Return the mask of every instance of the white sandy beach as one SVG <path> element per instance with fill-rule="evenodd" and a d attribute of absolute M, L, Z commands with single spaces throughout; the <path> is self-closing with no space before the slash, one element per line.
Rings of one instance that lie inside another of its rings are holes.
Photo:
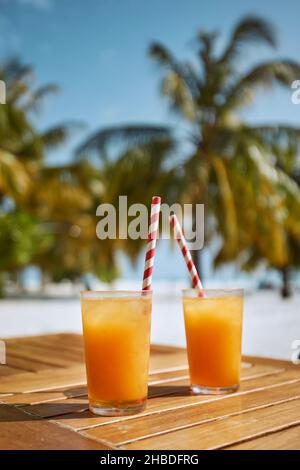
<path fill-rule="evenodd" d="M 296 293 L 293 297 L 287 300 L 282 300 L 276 291 L 259 291 L 258 292 L 248 293 L 245 297 L 243 341 L 243 353 L 248 354 L 290 359 L 291 355 L 291 344 L 293 340 L 300 339 L 300 292 Z M 79 296 L 44 299 L 6 299 L 0 301 L 0 338 L 24 335 L 32 335 L 67 331 L 81 333 L 81 321 Z M 173 292 L 167 296 L 165 288 L 159 289 L 154 297 L 152 327 L 152 342 L 173 345 L 184 345 L 185 341 L 183 320 L 179 287 L 173 285 Z"/>

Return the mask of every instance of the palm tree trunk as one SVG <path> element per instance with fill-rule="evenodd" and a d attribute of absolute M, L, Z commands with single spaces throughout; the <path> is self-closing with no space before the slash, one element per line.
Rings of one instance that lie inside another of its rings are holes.
<path fill-rule="evenodd" d="M 290 281 L 290 274 L 289 267 L 287 266 L 285 266 L 280 270 L 282 279 L 281 295 L 283 298 L 287 298 L 291 296 L 292 295 Z"/>
<path fill-rule="evenodd" d="M 22 270 L 17 270 L 16 273 L 16 285 L 17 293 L 19 294 L 23 294 L 25 289 L 24 288 L 22 276 Z"/>
<path fill-rule="evenodd" d="M 5 296 L 4 285 L 5 287 L 4 277 L 4 273 L 1 273 L 0 271 L 0 298 L 2 298 Z"/>
<path fill-rule="evenodd" d="M 49 281 L 49 277 L 47 272 L 43 270 L 41 272 L 41 277 L 40 290 L 41 294 L 45 295 L 47 290 L 47 285 Z"/>

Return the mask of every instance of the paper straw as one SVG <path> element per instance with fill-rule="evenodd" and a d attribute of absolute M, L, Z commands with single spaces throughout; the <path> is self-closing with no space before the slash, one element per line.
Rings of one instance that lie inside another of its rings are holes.
<path fill-rule="evenodd" d="M 200 279 L 193 261 L 184 236 L 179 222 L 175 213 L 170 216 L 170 223 L 174 230 L 175 237 L 181 250 L 183 256 L 192 282 L 193 288 L 198 290 L 200 296 L 205 297 L 205 293 L 202 286 Z"/>
<path fill-rule="evenodd" d="M 158 230 L 159 220 L 160 207 L 161 203 L 161 198 L 157 196 L 153 196 L 151 204 L 151 212 L 149 228 L 148 233 L 147 246 L 145 260 L 144 272 L 142 290 L 152 291 L 152 277 L 154 260 L 156 244 Z"/>

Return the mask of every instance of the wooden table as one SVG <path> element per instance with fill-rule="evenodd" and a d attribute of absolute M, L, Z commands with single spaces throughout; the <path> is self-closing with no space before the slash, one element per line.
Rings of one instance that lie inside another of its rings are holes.
<path fill-rule="evenodd" d="M 51 335 L 11 339 L 7 340 L 7 365 L 0 367 L 0 449 L 161 449 L 300 449 L 300 369 L 288 362 L 245 356 L 242 371 L 242 383 L 239 393 L 219 397 L 190 395 L 188 389 L 188 373 L 185 349 L 161 346 L 152 346 L 149 382 L 149 399 L 146 412 L 130 417 L 96 417 L 88 411 L 81 336 L 72 334 Z"/>

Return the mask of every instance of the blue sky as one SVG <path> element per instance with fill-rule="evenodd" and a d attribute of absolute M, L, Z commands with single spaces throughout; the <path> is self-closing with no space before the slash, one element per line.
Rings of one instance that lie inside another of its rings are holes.
<path fill-rule="evenodd" d="M 263 48 L 247 51 L 247 59 L 257 60 L 278 55 L 298 59 L 300 54 L 298 41 L 299 33 L 300 1 L 294 0 L 284 2 L 277 0 L 211 1 L 191 0 L 152 0 L 148 2 L 139 0 L 0 0 L 0 27 L 2 32 L 0 44 L 0 57 L 15 54 L 35 66 L 38 83 L 54 82 L 62 87 L 61 95 L 50 98 L 38 118 L 38 123 L 42 127 L 75 118 L 86 123 L 88 132 L 95 128 L 121 122 L 174 122 L 159 94 L 159 72 L 147 55 L 147 49 L 151 40 L 159 40 L 167 45 L 180 57 L 191 56 L 190 40 L 199 28 L 221 30 L 225 39 L 233 24 L 242 14 L 251 13 L 261 15 L 273 21 L 278 29 L 279 47 L 276 52 Z M 300 120 L 300 106 L 292 105 L 288 91 L 276 90 L 257 97 L 256 103 L 245 112 L 247 119 L 263 121 L 289 121 L 297 124 Z M 67 158 L 70 146 L 58 152 L 56 158 Z"/>
<path fill-rule="evenodd" d="M 285 2 L 278 0 L 229 0 L 225 1 L 177 0 L 0 0 L 0 59 L 12 55 L 19 55 L 23 61 L 34 64 L 38 85 L 53 81 L 62 87 L 61 94 L 50 98 L 37 118 L 38 127 L 44 128 L 66 120 L 79 119 L 87 124 L 87 129 L 74 140 L 51 156 L 53 161 L 64 161 L 70 157 L 73 146 L 93 129 L 118 123 L 135 122 L 176 123 L 168 111 L 166 105 L 159 95 L 159 72 L 147 56 L 147 49 L 151 40 L 158 40 L 170 47 L 177 56 L 182 58 L 191 56 L 190 41 L 199 28 L 221 30 L 225 40 L 234 22 L 244 14 L 253 13 L 263 16 L 274 22 L 278 30 L 279 46 L 276 52 L 264 48 L 248 50 L 245 60 L 258 60 L 276 55 L 299 59 L 299 32 L 300 2 L 296 0 Z M 300 107 L 291 103 L 290 92 L 277 89 L 272 92 L 259 94 L 255 103 L 243 113 L 246 118 L 255 122 L 278 121 L 300 124 Z"/>

